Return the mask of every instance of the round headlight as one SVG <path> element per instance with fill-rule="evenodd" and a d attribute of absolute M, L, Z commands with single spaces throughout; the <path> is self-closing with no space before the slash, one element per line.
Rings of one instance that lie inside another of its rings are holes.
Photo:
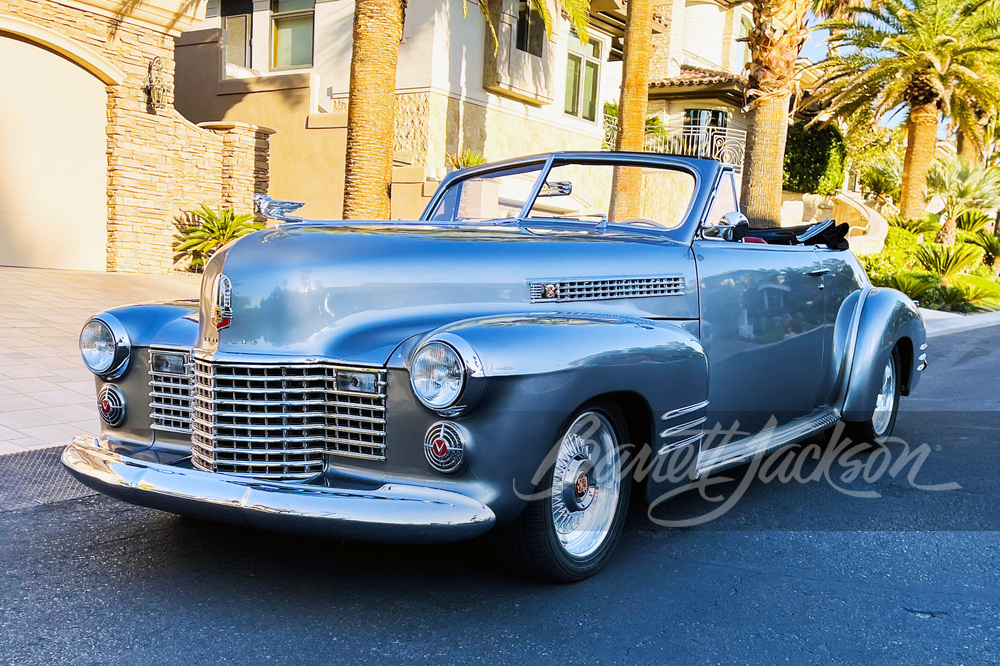
<path fill-rule="evenodd" d="M 82 358 L 87 367 L 94 373 L 101 376 L 119 375 L 124 370 L 128 360 L 130 346 L 128 337 L 120 323 L 108 315 L 101 316 L 108 317 L 107 321 L 95 318 L 90 320 L 84 327 L 81 333 L 79 343 Z"/>
<path fill-rule="evenodd" d="M 431 342 L 423 347 L 414 355 L 410 369 L 411 383 L 417 397 L 427 406 L 433 409 L 444 409 L 455 403 L 460 397 L 465 380 L 465 368 L 462 360 L 456 351 L 448 345 L 438 342 Z"/>
<path fill-rule="evenodd" d="M 80 348 L 83 359 L 88 368 L 94 373 L 101 374 L 111 369 L 115 359 L 115 343 L 113 335 L 109 327 L 103 322 L 93 318 L 84 327 L 80 337 Z"/>

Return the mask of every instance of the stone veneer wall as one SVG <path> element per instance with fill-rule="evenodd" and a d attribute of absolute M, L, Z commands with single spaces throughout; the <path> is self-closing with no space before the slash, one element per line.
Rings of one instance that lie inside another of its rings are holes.
<path fill-rule="evenodd" d="M 252 211 L 252 197 L 255 192 L 266 193 L 268 180 L 268 130 L 241 123 L 218 124 L 204 130 L 183 119 L 173 108 L 173 36 L 162 30 L 76 3 L 64 5 L 48 0 L 0 0 L 0 13 L 7 13 L 92 47 L 126 74 L 122 85 L 108 85 L 108 270 L 127 272 L 169 273 L 175 269 L 173 260 L 174 220 L 181 212 L 205 203 L 211 206 L 225 204 L 246 212 Z M 162 78 L 168 89 L 165 110 L 149 109 L 143 87 L 149 61 L 157 56 L 162 64 Z"/>

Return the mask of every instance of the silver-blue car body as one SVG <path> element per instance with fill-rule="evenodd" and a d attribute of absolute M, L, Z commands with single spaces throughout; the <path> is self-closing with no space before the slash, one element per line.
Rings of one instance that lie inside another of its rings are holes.
<path fill-rule="evenodd" d="M 492 533 L 501 555 L 517 570 L 561 580 L 577 580 L 603 566 L 619 536 L 632 484 L 651 501 L 694 480 L 800 441 L 844 421 L 853 435 L 877 444 L 890 436 L 900 396 L 912 391 L 927 360 L 924 327 L 915 303 L 897 291 L 872 287 L 834 222 L 783 230 L 751 230 L 736 209 L 736 174 L 717 162 L 658 155 L 602 152 L 547 154 L 454 172 L 444 180 L 420 221 L 316 222 L 291 218 L 225 246 L 206 264 L 199 300 L 136 304 L 96 314 L 81 338 L 86 363 L 95 372 L 103 429 L 100 438 L 80 436 L 63 453 L 64 465 L 81 482 L 115 498 L 156 509 L 276 530 L 384 542 L 447 542 Z M 641 211 L 669 215 L 667 222 L 621 214 L 629 172 L 643 183 Z M 607 213 L 575 192 L 592 179 L 590 169 L 608 174 Z M 681 471 L 631 478 L 637 459 L 644 469 Z M 279 217 L 294 208 L 262 202 Z M 554 178 L 567 173 L 579 175 L 579 182 Z"/>

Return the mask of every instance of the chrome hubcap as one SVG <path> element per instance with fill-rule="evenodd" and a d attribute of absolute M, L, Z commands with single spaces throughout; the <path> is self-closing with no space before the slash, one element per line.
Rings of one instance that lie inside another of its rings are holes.
<path fill-rule="evenodd" d="M 604 416 L 595 412 L 585 412 L 572 423 L 561 441 L 555 464 L 551 502 L 553 521 L 560 544 L 567 553 L 578 558 L 586 557 L 597 551 L 604 542 L 615 519 L 621 485 L 620 459 L 617 440 L 612 426 Z"/>
<path fill-rule="evenodd" d="M 881 437 L 886 435 L 891 421 L 896 397 L 895 390 L 895 367 L 892 359 L 890 358 L 884 370 L 882 386 L 878 395 L 872 421 L 873 430 L 877 436 Z"/>

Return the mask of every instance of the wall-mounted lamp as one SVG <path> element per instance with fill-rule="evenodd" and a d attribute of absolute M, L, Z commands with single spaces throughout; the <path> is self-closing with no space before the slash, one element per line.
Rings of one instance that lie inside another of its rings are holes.
<path fill-rule="evenodd" d="M 145 93 L 147 105 L 150 111 L 154 113 L 158 110 L 162 110 L 166 108 L 166 99 L 168 91 L 168 87 L 163 80 L 161 59 L 157 56 L 150 60 L 147 69 L 147 75 L 144 80 L 143 85 L 143 89 Z"/>

